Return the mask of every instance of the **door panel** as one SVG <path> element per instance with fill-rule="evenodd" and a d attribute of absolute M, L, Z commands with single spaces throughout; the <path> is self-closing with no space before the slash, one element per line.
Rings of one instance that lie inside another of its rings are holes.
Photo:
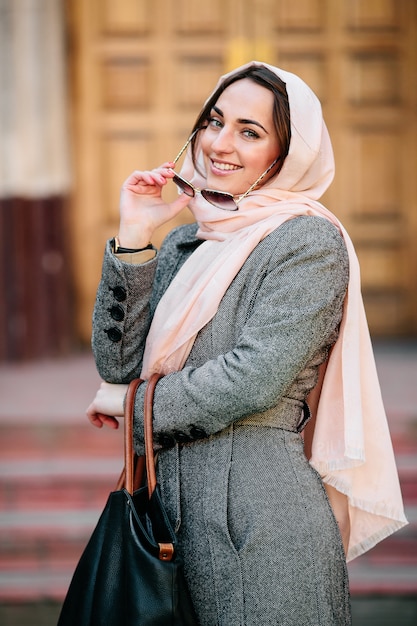
<path fill-rule="evenodd" d="M 298 73 L 316 92 L 321 100 L 334 147 L 337 167 L 336 179 L 323 202 L 340 217 L 353 238 L 362 266 L 363 293 L 371 330 L 375 335 L 417 333 L 417 247 L 414 242 L 417 234 L 417 80 L 417 6 L 414 0 L 216 0 L 208 4 L 184 0 L 119 0 L 76 0 L 69 5 L 72 51 L 74 156 L 76 184 L 72 202 L 72 230 L 77 292 L 78 332 L 88 342 L 91 330 L 91 314 L 105 239 L 117 233 L 119 188 L 132 169 L 152 167 L 174 156 L 184 142 L 205 98 L 215 85 L 220 74 L 254 57 Z M 192 219 L 187 210 L 159 232 L 155 239 L 156 245 L 173 225 Z M 167 197 L 175 197 L 174 185 L 167 186 Z"/>

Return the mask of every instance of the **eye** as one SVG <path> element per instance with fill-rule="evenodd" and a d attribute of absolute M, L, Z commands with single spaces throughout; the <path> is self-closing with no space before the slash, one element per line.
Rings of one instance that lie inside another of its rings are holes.
<path fill-rule="evenodd" d="M 250 139 L 256 139 L 260 137 L 260 135 L 255 131 L 251 129 L 246 129 L 242 131 L 242 134 L 246 137 Z"/>
<path fill-rule="evenodd" d="M 210 117 L 208 120 L 208 126 L 212 128 L 222 128 L 223 126 L 223 124 L 220 119 L 214 117 Z"/>

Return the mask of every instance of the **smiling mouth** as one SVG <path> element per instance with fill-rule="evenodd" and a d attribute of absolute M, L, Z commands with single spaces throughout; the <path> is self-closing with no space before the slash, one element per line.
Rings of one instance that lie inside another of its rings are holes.
<path fill-rule="evenodd" d="M 222 171 L 233 171 L 240 170 L 241 166 L 234 165 L 226 163 L 220 163 L 213 160 L 212 159 L 212 163 L 215 168 Z"/>

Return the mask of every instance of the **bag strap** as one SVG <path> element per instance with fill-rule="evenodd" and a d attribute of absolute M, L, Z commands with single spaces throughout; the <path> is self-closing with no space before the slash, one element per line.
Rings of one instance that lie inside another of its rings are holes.
<path fill-rule="evenodd" d="M 148 488 L 148 494 L 150 499 L 156 487 L 155 456 L 153 446 L 153 401 L 156 384 L 163 375 L 155 373 L 149 379 L 145 393 L 144 404 L 144 427 L 145 449 L 146 468 Z M 124 479 L 125 489 L 133 496 L 135 476 L 133 441 L 133 419 L 135 399 L 137 389 L 143 381 L 142 379 L 135 379 L 129 384 L 126 396 L 125 411 L 125 458 Z M 173 543 L 158 543 L 159 549 L 159 559 L 165 561 L 172 561 L 174 554 L 174 547 Z M 137 460 L 141 461 L 142 457 Z"/>
<path fill-rule="evenodd" d="M 138 378 L 130 382 L 127 390 L 125 406 L 124 443 L 124 453 L 125 467 L 119 482 L 123 481 L 125 489 L 132 495 L 134 491 L 135 475 L 135 455 L 133 447 L 133 418 L 136 392 L 143 380 Z M 155 373 L 149 379 L 145 393 L 144 406 L 144 428 L 146 469 L 149 499 L 156 488 L 155 454 L 153 447 L 153 401 L 156 384 L 163 375 Z"/>
<path fill-rule="evenodd" d="M 145 449 L 147 480 L 149 497 L 150 499 L 156 487 L 157 482 L 156 480 L 155 459 L 153 445 L 153 403 L 155 388 L 158 381 L 163 375 L 155 372 L 148 380 L 144 401 L 144 427 Z"/>
<path fill-rule="evenodd" d="M 125 466 L 120 479 L 119 482 L 123 481 L 124 486 L 128 493 L 132 495 L 134 491 L 134 476 L 135 470 L 134 465 L 133 432 L 133 419 L 135 399 L 137 389 L 144 380 L 137 378 L 130 382 L 127 390 L 125 406 L 124 427 L 124 454 Z"/>

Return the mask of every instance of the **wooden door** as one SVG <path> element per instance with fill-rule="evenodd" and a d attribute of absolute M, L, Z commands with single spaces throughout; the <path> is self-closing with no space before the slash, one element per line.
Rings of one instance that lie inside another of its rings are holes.
<path fill-rule="evenodd" d="M 416 67 L 417 9 L 415 0 L 213 0 L 209 3 L 181 0 L 75 0 L 69 4 L 70 44 L 71 53 L 75 187 L 72 202 L 72 235 L 77 303 L 77 324 L 80 337 L 88 342 L 91 330 L 91 314 L 105 240 L 117 233 L 119 188 L 123 180 L 132 169 L 149 168 L 174 156 L 184 141 L 204 99 L 223 72 L 255 57 L 299 74 L 320 96 L 334 145 L 337 167 L 336 180 L 323 201 L 339 216 L 351 234 L 361 260 L 363 291 L 372 333 L 390 335 L 417 333 L 417 247 L 414 242 L 417 235 L 417 94 Z M 175 222 L 192 219 L 187 210 Z M 154 243 L 159 243 L 168 227 L 160 231 Z"/>

